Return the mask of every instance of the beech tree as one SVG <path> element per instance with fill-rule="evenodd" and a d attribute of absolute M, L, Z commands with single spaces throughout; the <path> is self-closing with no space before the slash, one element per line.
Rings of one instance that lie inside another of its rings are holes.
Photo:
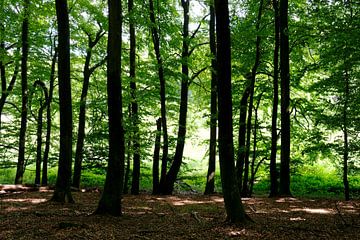
<path fill-rule="evenodd" d="M 19 138 L 19 151 L 17 167 L 16 175 L 15 180 L 15 184 L 21 184 L 24 172 L 25 156 L 25 137 L 27 126 L 28 99 L 28 61 L 29 45 L 28 41 L 29 29 L 29 10 L 30 0 L 24 0 L 23 5 L 23 10 L 22 33 L 21 42 L 22 46 L 21 69 L 21 85 L 22 91 L 21 124 Z"/>
<path fill-rule="evenodd" d="M 124 140 L 123 116 L 122 109 L 122 92 L 121 69 L 122 41 L 121 37 L 122 29 L 122 5 L 121 1 L 115 0 L 108 0 L 108 8 L 109 14 L 108 18 L 109 24 L 109 29 L 107 49 L 107 53 L 108 57 L 107 62 L 107 84 L 108 102 L 109 148 L 108 166 L 107 171 L 104 189 L 96 211 L 97 214 L 108 214 L 116 216 L 122 215 L 121 208 L 121 198 L 123 190 L 124 174 L 125 149 Z"/>
<path fill-rule="evenodd" d="M 70 188 L 71 184 L 72 166 L 72 106 L 71 91 L 70 68 L 70 44 L 69 21 L 67 0 L 56 0 L 56 9 L 58 28 L 58 47 L 59 51 L 58 58 L 58 70 L 59 92 L 60 118 L 60 146 L 58 172 L 54 193 L 51 201 L 62 202 L 74 202 Z"/>
<path fill-rule="evenodd" d="M 232 103 L 231 84 L 231 49 L 230 32 L 229 19 L 228 0 L 215 0 L 216 25 L 217 43 L 217 59 L 218 87 L 219 131 L 219 159 L 223 193 L 227 218 L 231 222 L 246 222 L 248 219 L 242 204 L 239 190 L 237 185 L 237 181 L 235 173 L 233 141 Z"/>

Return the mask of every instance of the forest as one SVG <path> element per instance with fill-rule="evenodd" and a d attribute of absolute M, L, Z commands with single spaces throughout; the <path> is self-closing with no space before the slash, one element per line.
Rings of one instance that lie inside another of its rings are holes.
<path fill-rule="evenodd" d="M 360 2 L 356 0 L 139 0 L 107 0 L 0 0 L 0 75 L 1 79 L 0 110 L 0 223 L 0 239 L 87 239 L 226 239 L 231 238 L 266 239 L 357 238 L 360 226 L 360 125 L 358 116 L 360 112 Z M 15 223 L 21 218 L 24 224 Z"/>

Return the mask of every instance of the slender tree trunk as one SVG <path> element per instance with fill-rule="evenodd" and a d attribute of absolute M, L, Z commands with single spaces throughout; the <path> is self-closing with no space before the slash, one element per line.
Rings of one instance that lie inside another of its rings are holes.
<path fill-rule="evenodd" d="M 23 176 L 25 169 L 24 162 L 25 164 L 25 142 L 27 126 L 28 99 L 28 86 L 27 71 L 27 67 L 29 47 L 28 39 L 29 29 L 29 10 L 30 0 L 24 0 L 23 5 L 24 9 L 23 10 L 22 35 L 21 39 L 22 41 L 22 47 L 21 70 L 21 78 L 22 100 L 21 125 L 19 136 L 19 150 L 17 168 L 15 182 L 15 184 L 21 184 L 23 180 Z"/>
<path fill-rule="evenodd" d="M 107 81 L 108 103 L 109 127 L 109 156 L 107 172 L 104 189 L 96 213 L 99 214 L 110 214 L 115 216 L 119 216 L 122 214 L 121 209 L 121 199 L 123 190 L 124 172 L 125 150 L 123 121 L 122 104 L 122 92 L 121 69 L 121 53 L 122 41 L 121 37 L 122 29 L 122 6 L 121 0 L 108 0 L 109 14 L 109 27 L 107 51 L 108 58 L 107 65 Z"/>
<path fill-rule="evenodd" d="M 211 101 L 210 106 L 211 104 L 210 135 L 209 158 L 207 178 L 205 190 L 204 194 L 213 194 L 215 190 L 215 180 L 216 154 L 217 132 L 217 87 L 216 64 L 216 46 L 215 23 L 215 12 L 214 8 L 213 3 L 210 3 L 210 19 L 209 26 L 210 50 L 212 55 L 211 66 Z"/>
<path fill-rule="evenodd" d="M 348 174 L 348 170 L 349 150 L 348 129 L 348 111 L 347 113 L 349 94 L 350 94 L 349 81 L 349 77 L 347 71 L 345 74 L 345 90 L 343 116 L 343 125 L 344 143 L 343 164 L 343 174 L 344 194 L 345 200 L 348 201 L 350 200 Z"/>
<path fill-rule="evenodd" d="M 133 145 L 133 164 L 132 181 L 131 194 L 139 194 L 140 176 L 140 142 L 139 125 L 138 106 L 136 94 L 137 90 L 136 81 L 136 39 L 135 24 L 135 20 L 133 14 L 134 4 L 133 0 L 128 0 L 128 11 L 131 16 L 129 23 L 130 43 L 130 91 L 131 99 L 132 133 L 133 139 L 132 137 Z"/>
<path fill-rule="evenodd" d="M 46 115 L 47 120 L 46 125 L 46 130 L 45 147 L 43 159 L 42 178 L 42 184 L 43 186 L 47 186 L 48 182 L 48 178 L 47 174 L 48 170 L 48 162 L 50 149 L 51 131 L 52 124 L 51 109 L 51 105 L 53 96 L 54 88 L 55 75 L 55 71 L 57 56 L 58 52 L 56 47 L 55 46 L 54 53 L 52 60 L 50 78 L 49 91 L 49 95 L 47 104 Z"/>
<path fill-rule="evenodd" d="M 43 114 L 44 110 L 47 105 L 48 101 L 48 91 L 45 85 L 42 81 L 38 80 L 36 82 L 35 80 L 34 85 L 33 84 L 34 90 L 38 85 L 41 89 L 39 90 L 43 91 L 44 98 L 43 102 L 40 98 L 40 107 L 38 112 L 37 121 L 37 141 L 36 160 L 36 168 L 35 185 L 40 185 L 41 177 L 41 172 L 42 152 L 42 139 L 43 119 Z"/>
<path fill-rule="evenodd" d="M 257 156 L 257 138 L 258 120 L 258 111 L 261 101 L 262 95 L 263 97 L 264 92 L 263 92 L 261 93 L 260 93 L 258 101 L 254 110 L 255 112 L 255 118 L 253 130 L 253 146 L 252 159 L 250 169 L 251 173 L 250 182 L 249 194 L 248 194 L 251 198 L 253 191 L 253 189 L 255 178 L 256 173 L 255 168 L 255 164 Z"/>
<path fill-rule="evenodd" d="M 246 222 L 248 218 L 245 212 L 242 204 L 235 173 L 233 139 L 232 105 L 231 80 L 231 44 L 230 35 L 228 1 L 226 0 L 215 0 L 215 4 L 217 39 L 217 61 L 218 65 L 217 69 L 218 77 L 218 86 L 219 134 L 219 152 L 220 168 L 225 207 L 227 215 L 227 219 L 231 222 Z"/>
<path fill-rule="evenodd" d="M 94 40 L 93 40 L 90 33 L 85 32 L 88 36 L 88 46 L 85 61 L 83 73 L 83 83 L 81 96 L 80 101 L 79 118 L 77 140 L 75 158 L 74 170 L 72 186 L 75 188 L 80 188 L 80 184 L 82 165 L 84 146 L 85 135 L 86 113 L 86 107 L 90 78 L 92 74 L 99 66 L 103 65 L 105 61 L 101 61 L 93 67 L 90 67 L 90 63 L 92 55 L 92 50 L 97 44 L 105 33 L 101 27 L 96 36 Z"/>
<path fill-rule="evenodd" d="M 244 166 L 246 147 L 245 145 L 246 141 L 246 124 L 247 108 L 248 100 L 250 92 L 250 86 L 246 87 L 243 93 L 240 103 L 240 110 L 239 123 L 238 144 L 237 156 L 236 165 L 236 170 L 238 182 L 238 186 L 240 193 L 242 189 L 242 187 Z"/>
<path fill-rule="evenodd" d="M 132 145 L 132 141 L 130 140 L 128 140 L 127 145 L 126 166 L 125 169 L 124 181 L 124 185 L 123 192 L 124 194 L 128 194 L 129 192 L 129 184 L 130 174 L 131 156 L 131 150 L 130 152 Z"/>
<path fill-rule="evenodd" d="M 56 0 L 56 10 L 58 26 L 58 49 L 62 49 L 59 51 L 58 68 L 59 94 L 60 116 L 60 150 L 59 157 L 58 172 L 54 194 L 51 200 L 58 202 L 74 202 L 70 189 L 71 184 L 72 152 L 72 109 L 71 90 L 70 67 L 70 43 L 69 20 L 67 2 L 67 0 Z"/>
<path fill-rule="evenodd" d="M 280 0 L 279 17 L 280 15 L 280 49 L 281 89 L 281 160 L 280 177 L 279 194 L 282 196 L 291 196 L 290 185 L 290 78 L 289 55 L 289 51 L 288 10 L 288 0 Z"/>
<path fill-rule="evenodd" d="M 161 168 L 160 188 L 164 188 L 166 181 L 167 166 L 168 156 L 168 136 L 167 129 L 166 106 L 166 95 L 164 71 L 163 66 L 163 62 L 160 51 L 160 39 L 156 22 L 155 17 L 154 7 L 153 0 L 149 0 L 150 19 L 152 24 L 151 30 L 152 34 L 152 38 L 154 46 L 154 49 L 158 65 L 158 72 L 160 83 L 160 91 L 161 113 L 162 126 L 163 140 L 163 150 Z"/>
<path fill-rule="evenodd" d="M 188 99 L 189 77 L 189 67 L 188 65 L 189 57 L 189 6 L 190 0 L 182 0 L 181 3 L 184 11 L 183 18 L 183 36 L 182 59 L 182 69 L 181 90 L 181 94 L 179 114 L 178 132 L 176 148 L 174 158 L 168 173 L 166 177 L 166 182 L 161 190 L 163 194 L 172 194 L 174 186 L 182 161 L 185 142 L 186 134 L 186 121 L 187 117 L 188 105 Z"/>
<path fill-rule="evenodd" d="M 152 172 L 153 182 L 153 189 L 152 194 L 159 194 L 159 163 L 160 157 L 161 137 L 161 119 L 159 118 L 156 123 L 157 125 L 157 129 L 156 134 L 154 151 L 153 160 Z"/>
<path fill-rule="evenodd" d="M 246 198 L 249 194 L 249 169 L 250 161 L 249 163 L 250 151 L 251 138 L 252 120 L 253 104 L 255 85 L 256 77 L 258 68 L 260 64 L 261 51 L 260 47 L 261 39 L 260 35 L 256 35 L 256 53 L 255 62 L 252 69 L 251 74 L 251 78 L 249 98 L 248 115 L 247 123 L 246 138 L 245 160 L 244 161 L 244 175 L 241 195 Z M 263 0 L 260 1 L 256 26 L 257 33 L 260 29 L 260 26 L 262 14 L 263 6 Z"/>
<path fill-rule="evenodd" d="M 274 197 L 278 196 L 278 172 L 276 164 L 277 148 L 277 142 L 278 138 L 277 127 L 278 103 L 279 102 L 278 95 L 279 95 L 278 91 L 279 61 L 279 55 L 280 39 L 279 30 L 280 32 L 279 25 L 280 25 L 279 18 L 279 11 L 278 0 L 273 0 L 274 17 L 275 27 L 274 31 L 275 41 L 274 53 L 273 62 L 274 66 L 273 87 L 273 99 L 272 120 L 271 143 L 270 167 L 270 192 L 269 197 Z"/>

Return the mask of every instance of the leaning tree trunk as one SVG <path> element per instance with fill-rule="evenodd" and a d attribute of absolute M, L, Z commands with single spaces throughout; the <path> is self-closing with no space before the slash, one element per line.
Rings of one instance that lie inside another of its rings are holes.
<path fill-rule="evenodd" d="M 270 167 L 270 192 L 269 197 L 274 197 L 278 196 L 278 171 L 276 166 L 277 146 L 278 137 L 277 128 L 278 105 L 279 99 L 278 100 L 279 95 L 278 90 L 279 85 L 278 81 L 279 71 L 279 55 L 280 39 L 279 30 L 280 32 L 279 25 L 280 25 L 279 18 L 279 11 L 278 0 L 273 0 L 274 18 L 274 24 L 275 28 L 274 31 L 275 43 L 273 61 L 274 68 L 273 85 L 273 99 L 272 120 L 271 143 Z"/>
<path fill-rule="evenodd" d="M 55 189 L 52 200 L 58 202 L 74 202 L 70 189 L 71 184 L 72 152 L 72 109 L 71 90 L 70 67 L 70 43 L 69 20 L 67 2 L 67 0 L 56 0 L 56 10 L 58 26 L 58 49 L 62 49 L 59 51 L 58 66 L 59 95 L 60 115 L 60 150 L 59 157 L 58 172 Z"/>
<path fill-rule="evenodd" d="M 216 158 L 217 128 L 217 86 L 216 63 L 216 46 L 215 23 L 215 12 L 214 7 L 212 2 L 210 5 L 210 15 L 209 30 L 210 46 L 210 50 L 212 55 L 211 66 L 211 99 L 210 106 L 211 104 L 210 125 L 210 136 L 209 157 L 208 170 L 205 190 L 204 194 L 213 194 L 215 190 L 215 176 Z"/>
<path fill-rule="evenodd" d="M 124 173 L 125 150 L 122 105 L 122 92 L 121 69 L 121 53 L 122 41 L 121 37 L 122 29 L 122 11 L 121 0 L 108 0 L 109 14 L 109 27 L 107 51 L 108 56 L 107 65 L 107 83 L 109 126 L 109 156 L 107 172 L 104 189 L 97 209 L 95 213 L 100 214 L 108 214 L 116 216 L 122 215 L 121 208 L 121 200 L 123 189 Z"/>
<path fill-rule="evenodd" d="M 215 8 L 217 27 L 217 44 L 218 82 L 218 102 L 219 116 L 218 120 L 219 126 L 219 155 L 222 186 L 227 217 L 230 222 L 246 222 L 248 219 L 242 204 L 235 173 L 234 159 L 233 138 L 232 105 L 231 80 L 231 49 L 229 13 L 227 0 L 215 0 Z"/>
<path fill-rule="evenodd" d="M 135 25 L 135 21 L 133 13 L 134 4 L 133 0 L 128 0 L 128 11 L 130 14 L 129 28 L 130 38 L 130 84 L 131 106 L 131 120 L 132 126 L 131 130 L 132 132 L 131 137 L 132 135 L 133 149 L 133 166 L 132 179 L 131 194 L 139 194 L 140 176 L 140 142 L 139 125 L 138 106 L 136 94 L 137 90 L 136 81 L 136 40 Z"/>
<path fill-rule="evenodd" d="M 288 0 L 280 0 L 280 9 L 279 13 L 280 19 L 280 55 L 281 97 L 281 158 L 280 177 L 279 194 L 283 196 L 291 196 L 290 185 L 290 78 L 289 55 L 289 51 L 288 10 Z"/>
<path fill-rule="evenodd" d="M 28 86 L 27 71 L 27 67 L 29 47 L 28 39 L 29 29 L 29 10 L 30 0 L 24 0 L 23 20 L 22 25 L 22 38 L 21 36 L 22 43 L 22 47 L 21 70 L 21 78 L 22 100 L 21 123 L 19 138 L 19 149 L 17 167 L 16 175 L 15 180 L 15 184 L 21 184 L 23 179 L 23 175 L 25 170 L 25 138 L 27 126 L 28 99 Z"/>
<path fill-rule="evenodd" d="M 54 89 L 55 73 L 56 61 L 58 52 L 56 47 L 55 46 L 54 53 L 52 60 L 50 76 L 49 92 L 48 103 L 47 102 L 46 117 L 47 118 L 46 127 L 45 147 L 43 159 L 42 178 L 42 185 L 47 187 L 48 183 L 48 162 L 50 149 L 51 131 L 52 123 L 51 110 L 51 106 L 53 95 Z"/>
<path fill-rule="evenodd" d="M 160 84 L 160 92 L 161 114 L 162 125 L 163 141 L 163 149 L 161 167 L 160 188 L 165 185 L 167 169 L 168 153 L 168 149 L 169 145 L 168 140 L 167 126 L 166 109 L 166 87 L 164 73 L 163 62 L 160 51 L 160 39 L 158 31 L 157 24 L 155 18 L 154 5 L 153 0 L 149 0 L 149 4 L 150 20 L 152 24 L 151 30 L 153 43 L 154 45 L 154 49 L 157 61 L 158 69 L 158 73 Z"/>

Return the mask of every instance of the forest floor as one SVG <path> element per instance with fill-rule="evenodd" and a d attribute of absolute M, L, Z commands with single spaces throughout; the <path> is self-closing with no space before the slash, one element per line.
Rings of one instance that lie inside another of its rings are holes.
<path fill-rule="evenodd" d="M 221 196 L 217 195 L 208 196 L 196 195 L 155 196 L 146 194 L 141 194 L 137 196 L 125 195 L 123 199 L 123 216 L 119 217 L 92 215 L 100 197 L 100 192 L 96 190 L 85 192 L 73 192 L 76 204 L 60 204 L 48 201 L 52 195 L 52 190 L 42 189 L 38 191 L 28 191 L 21 189 L 9 192 L 0 189 L 0 239 L 103 239 L 107 240 L 114 239 L 212 239 L 360 239 L 360 200 L 344 202 L 346 201 L 318 199 L 281 198 L 273 199 L 262 197 L 243 199 L 246 211 L 255 223 L 244 225 L 233 225 L 225 222 L 224 204 Z"/>

